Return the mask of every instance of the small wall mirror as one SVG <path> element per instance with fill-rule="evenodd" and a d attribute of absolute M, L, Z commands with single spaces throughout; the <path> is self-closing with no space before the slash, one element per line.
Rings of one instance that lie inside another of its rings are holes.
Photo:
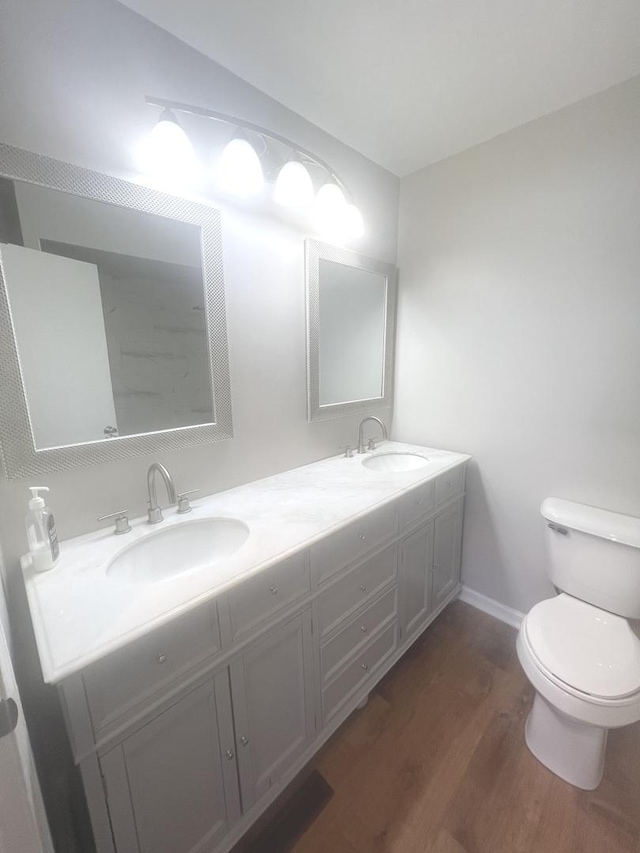
<path fill-rule="evenodd" d="M 306 243 L 308 373 L 308 414 L 311 421 L 390 405 L 392 388 L 396 292 L 396 272 L 395 267 L 359 254 L 309 239 Z"/>
<path fill-rule="evenodd" d="M 223 438 L 232 436 L 219 211 L 5 146 L 0 146 L 0 369 L 6 392 L 0 419 L 3 457 L 8 476 L 20 476 Z"/>

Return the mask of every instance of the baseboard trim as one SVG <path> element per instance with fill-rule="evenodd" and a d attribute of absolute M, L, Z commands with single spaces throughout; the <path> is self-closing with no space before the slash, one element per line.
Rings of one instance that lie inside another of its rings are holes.
<path fill-rule="evenodd" d="M 461 590 L 459 598 L 464 602 L 516 628 L 519 628 L 524 614 L 474 590 L 464 585 Z"/>

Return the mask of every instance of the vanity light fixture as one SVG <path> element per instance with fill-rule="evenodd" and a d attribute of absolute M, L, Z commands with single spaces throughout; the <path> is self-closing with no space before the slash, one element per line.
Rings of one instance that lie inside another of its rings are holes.
<path fill-rule="evenodd" d="M 321 186 L 316 195 L 314 206 L 314 224 L 321 237 L 330 240 L 340 239 L 344 231 L 347 203 L 344 192 L 336 182 L 328 180 Z"/>
<path fill-rule="evenodd" d="M 259 156 L 243 131 L 239 129 L 225 147 L 217 164 L 217 178 L 219 186 L 225 192 L 240 197 L 247 197 L 258 194 L 264 185 L 264 178 L 262 166 Z"/>
<path fill-rule="evenodd" d="M 180 167 L 180 151 L 184 152 L 185 165 L 190 172 L 195 156 L 187 137 L 175 118 L 175 113 L 184 113 L 225 124 L 234 129 L 233 137 L 224 148 L 216 169 L 219 187 L 229 194 L 246 197 L 257 194 L 262 189 L 265 179 L 275 184 L 274 200 L 278 204 L 293 208 L 306 208 L 314 205 L 314 224 L 321 235 L 336 242 L 364 236 L 364 220 L 344 182 L 324 160 L 296 143 L 267 129 L 226 114 L 178 102 L 146 96 L 146 102 L 151 106 L 160 107 L 162 112 L 152 135 L 167 136 L 167 156 L 156 158 L 154 171 L 159 174 L 163 167 L 174 171 Z M 251 141 L 254 136 L 264 142 L 264 151 L 258 152 Z M 321 185 L 314 199 L 314 177 Z M 173 126 L 159 130 L 160 126 L 169 124 Z M 284 165 L 273 167 L 274 161 Z"/>
<path fill-rule="evenodd" d="M 189 137 L 181 126 L 171 109 L 164 108 L 156 124 L 152 130 L 144 152 L 145 165 L 150 172 L 173 183 L 190 183 L 197 179 L 200 171 L 197 159 Z"/>
<path fill-rule="evenodd" d="M 312 179 L 307 168 L 299 159 L 292 157 L 283 165 L 278 174 L 275 187 L 274 196 L 276 203 L 288 207 L 308 207 L 314 202 L 314 189 Z"/>

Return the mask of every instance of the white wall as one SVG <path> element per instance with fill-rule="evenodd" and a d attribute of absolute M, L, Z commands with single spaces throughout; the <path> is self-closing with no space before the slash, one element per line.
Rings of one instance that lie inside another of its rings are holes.
<path fill-rule="evenodd" d="M 126 178 L 141 179 L 136 167 L 138 146 L 158 115 L 143 103 L 145 94 L 181 100 L 238 115 L 294 139 L 331 163 L 351 187 L 367 221 L 367 237 L 349 247 L 384 260 L 395 262 L 399 182 L 397 178 L 113 0 L 32 0 L 3 2 L 0 32 L 0 89 L 1 141 Z M 304 233 L 273 217 L 252 216 L 249 209 L 226 208 L 222 217 L 235 438 L 231 441 L 161 454 L 180 488 L 200 487 L 206 494 L 332 454 L 339 445 L 355 439 L 358 417 L 308 424 L 306 420 Z M 62 539 L 97 527 L 96 516 L 125 505 L 138 515 L 145 509 L 145 472 L 154 456 L 55 474 L 44 478 L 52 490 L 50 498 Z M 25 547 L 22 519 L 27 496 L 26 482 L 1 480 L 0 485 L 0 534 L 10 574 L 15 570 L 17 556 Z"/>
<path fill-rule="evenodd" d="M 464 582 L 476 590 L 523 611 L 553 592 L 546 578 L 540 501 L 549 494 L 640 516 L 640 172 L 640 78 L 634 79 L 410 176 L 402 182 L 399 253 L 400 280 L 395 437 L 470 452 L 475 457 L 468 478 L 463 565 Z"/>

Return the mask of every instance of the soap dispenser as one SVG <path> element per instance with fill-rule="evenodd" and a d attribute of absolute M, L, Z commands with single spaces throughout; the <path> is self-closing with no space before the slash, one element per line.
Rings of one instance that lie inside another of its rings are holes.
<path fill-rule="evenodd" d="M 59 547 L 53 512 L 45 505 L 45 501 L 38 492 L 49 491 L 48 487 L 30 487 L 32 497 L 28 504 L 28 511 L 26 517 L 26 529 L 30 555 L 33 567 L 38 572 L 47 571 L 55 566 L 59 558 Z"/>

